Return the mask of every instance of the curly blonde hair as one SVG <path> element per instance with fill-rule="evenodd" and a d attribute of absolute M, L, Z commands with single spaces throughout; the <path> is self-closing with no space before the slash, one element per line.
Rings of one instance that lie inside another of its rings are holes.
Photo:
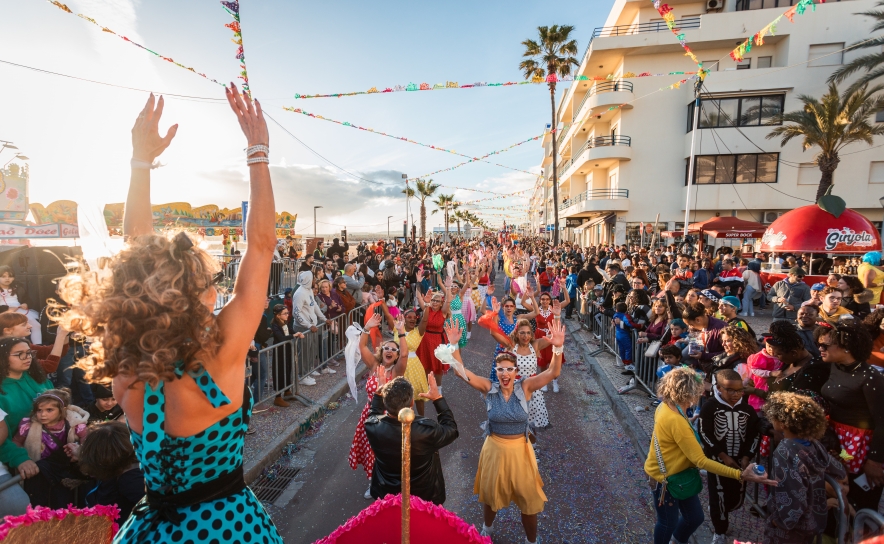
<path fill-rule="evenodd" d="M 783 425 L 787 430 L 804 439 L 819 439 L 825 434 L 827 423 L 825 413 L 821 407 L 810 397 L 790 392 L 777 392 L 770 395 L 762 408 L 764 413 L 770 421 L 775 421 Z"/>
<path fill-rule="evenodd" d="M 519 330 L 525 327 L 529 328 L 533 331 L 530 320 L 524 319 L 517 319 L 515 326 L 512 332 L 509 336 L 515 345 L 519 345 L 518 338 L 518 334 Z M 533 342 L 535 338 L 532 336 L 528 343 Z"/>
<path fill-rule="evenodd" d="M 681 366 L 670 371 L 657 383 L 657 395 L 665 401 L 670 401 L 678 404 L 695 403 L 703 392 L 704 388 L 702 380 L 694 370 L 686 366 Z"/>
<path fill-rule="evenodd" d="M 735 350 L 742 358 L 746 358 L 759 351 L 759 347 L 757 341 L 751 333 L 744 329 L 731 325 L 727 325 L 720 334 L 725 335 L 730 339 L 734 346 Z"/>
<path fill-rule="evenodd" d="M 175 380 L 174 363 L 182 360 L 187 371 L 201 366 L 204 360 L 216 353 L 221 341 L 220 332 L 215 315 L 200 299 L 213 285 L 213 278 L 221 267 L 212 256 L 195 246 L 184 232 L 140 236 L 131 240 L 125 249 L 109 260 L 106 269 L 109 274 L 81 269 L 61 278 L 59 292 L 71 309 L 54 317 L 67 329 L 94 339 L 89 354 L 78 363 L 92 382 L 119 375 L 132 376 L 155 387 L 159 380 Z"/>

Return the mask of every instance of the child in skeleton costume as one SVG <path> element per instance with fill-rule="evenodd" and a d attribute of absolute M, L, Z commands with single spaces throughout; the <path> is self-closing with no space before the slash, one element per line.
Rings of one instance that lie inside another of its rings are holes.
<path fill-rule="evenodd" d="M 726 369 L 716 373 L 716 383 L 713 387 L 714 397 L 708 400 L 701 409 L 699 419 L 699 430 L 706 457 L 741 470 L 750 464 L 758 447 L 759 429 L 759 418 L 755 410 L 743 398 L 743 384 L 740 375 L 732 370 Z M 725 543 L 725 535 L 729 526 L 728 513 L 742 507 L 745 491 L 742 481 L 730 478 L 723 478 L 709 472 L 707 473 L 710 515 L 715 532 L 712 544 Z"/>

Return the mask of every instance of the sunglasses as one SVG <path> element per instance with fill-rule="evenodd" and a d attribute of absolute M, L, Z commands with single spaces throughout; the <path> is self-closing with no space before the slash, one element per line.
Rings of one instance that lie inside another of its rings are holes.
<path fill-rule="evenodd" d="M 830 343 L 821 343 L 819 342 L 816 344 L 819 350 L 824 351 L 828 351 L 828 349 L 834 344 Z"/>
<path fill-rule="evenodd" d="M 725 393 L 737 395 L 742 395 L 746 392 L 745 391 L 744 389 L 736 389 L 724 388 L 720 388 L 720 392 L 721 391 Z"/>
<path fill-rule="evenodd" d="M 516 367 L 495 367 L 495 371 L 499 374 L 502 373 L 512 373 L 516 371 Z"/>
<path fill-rule="evenodd" d="M 385 345 L 382 349 L 386 352 L 398 352 L 400 351 L 398 347 L 386 346 Z"/>
<path fill-rule="evenodd" d="M 16 357 L 23 361 L 32 360 L 36 358 L 37 352 L 36 350 L 27 350 L 25 351 L 11 353 L 9 357 Z"/>
<path fill-rule="evenodd" d="M 213 285 L 217 285 L 221 283 L 225 279 L 225 275 L 223 271 L 219 271 L 219 272 L 213 275 L 211 283 Z"/>

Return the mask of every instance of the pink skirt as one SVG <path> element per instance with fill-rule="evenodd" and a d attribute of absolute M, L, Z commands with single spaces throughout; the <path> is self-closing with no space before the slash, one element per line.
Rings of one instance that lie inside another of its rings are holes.
<path fill-rule="evenodd" d="M 465 321 L 469 323 L 476 322 L 477 316 L 475 307 L 471 298 L 465 298 L 463 306 L 462 311 Z"/>

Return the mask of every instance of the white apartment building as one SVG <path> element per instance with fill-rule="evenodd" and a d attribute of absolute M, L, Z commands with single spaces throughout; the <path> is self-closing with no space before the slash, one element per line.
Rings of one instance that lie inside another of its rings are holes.
<path fill-rule="evenodd" d="M 746 116 L 753 106 L 778 106 L 789 112 L 800 108 L 799 94 L 821 97 L 827 90 L 826 79 L 836 67 L 872 50 L 844 53 L 836 51 L 870 36 L 871 20 L 854 14 L 873 9 L 876 0 L 830 1 L 795 17 L 793 23 L 781 18 L 775 36 L 766 36 L 762 46 L 755 46 L 738 65 L 728 54 L 735 46 L 762 29 L 790 6 L 789 0 L 667 0 L 689 46 L 710 72 L 705 81 L 695 152 L 696 158 L 690 208 L 690 222 L 731 215 L 770 224 L 780 213 L 813 202 L 821 173 L 812 162 L 818 148 L 802 152 L 800 138 L 781 148 L 778 139 L 765 139 L 771 129 L 760 116 Z M 596 28 L 577 73 L 592 78 L 614 74 L 614 81 L 574 81 L 562 95 L 558 105 L 559 223 L 562 238 L 583 244 L 639 242 L 640 224 L 657 224 L 657 233 L 683 228 L 692 133 L 693 81 L 673 90 L 657 90 L 688 76 L 622 78 L 623 74 L 660 73 L 697 70 L 649 0 L 616 0 L 603 28 Z M 833 192 L 876 223 L 884 213 L 878 199 L 884 196 L 884 149 L 855 143 L 842 151 Z M 539 182 L 530 200 L 530 227 L 533 234 L 552 230 L 552 141 L 549 130 L 542 142 L 544 183 Z M 873 146 L 884 145 L 884 138 L 877 138 Z M 876 122 L 884 122 L 884 115 L 878 114 Z"/>

